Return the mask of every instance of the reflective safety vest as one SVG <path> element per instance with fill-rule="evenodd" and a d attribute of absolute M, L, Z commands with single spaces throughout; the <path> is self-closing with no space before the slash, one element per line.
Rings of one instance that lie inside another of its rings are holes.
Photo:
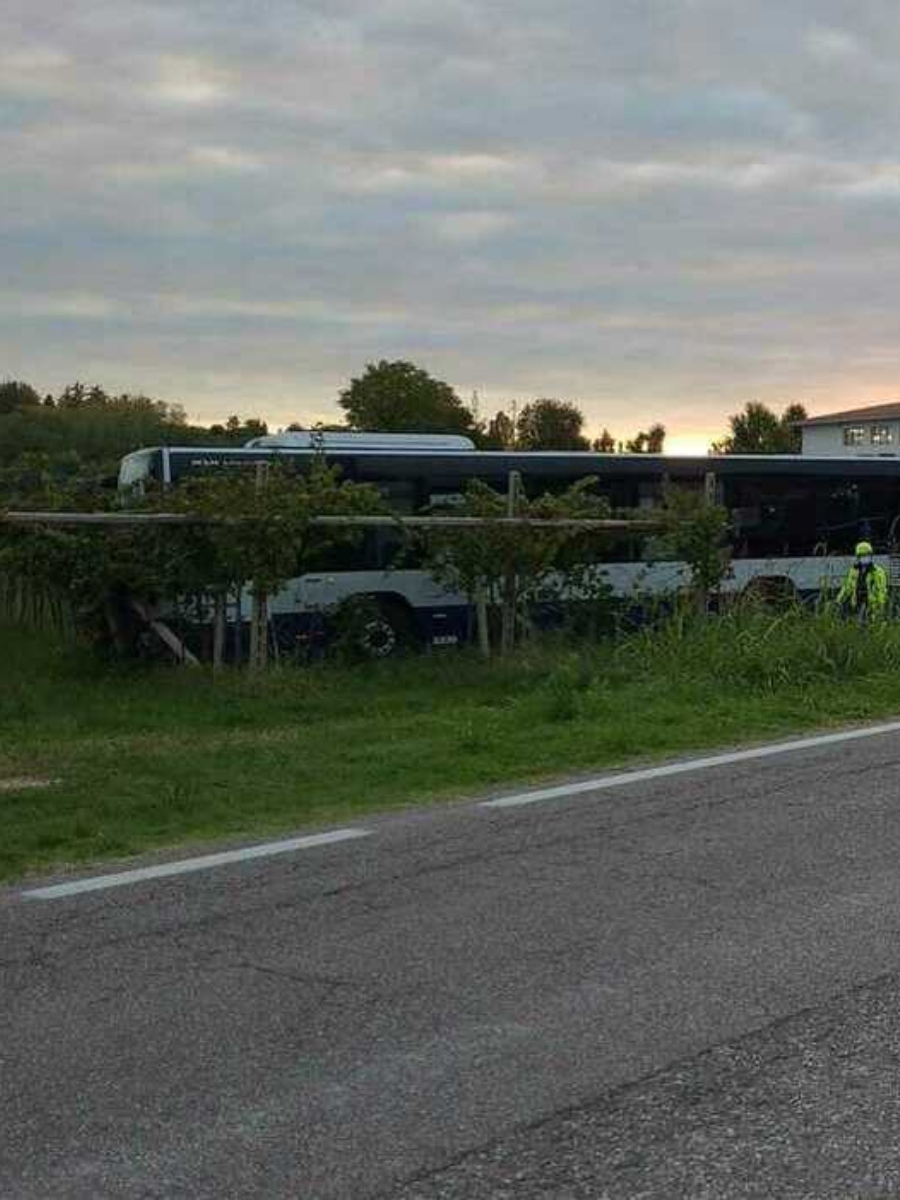
<path fill-rule="evenodd" d="M 888 593 L 888 585 L 887 574 L 883 568 L 875 564 L 862 571 L 858 564 L 854 563 L 850 568 L 838 594 L 837 600 L 839 604 L 849 605 L 855 612 L 865 606 L 871 614 L 877 616 L 882 615 L 887 605 Z"/>

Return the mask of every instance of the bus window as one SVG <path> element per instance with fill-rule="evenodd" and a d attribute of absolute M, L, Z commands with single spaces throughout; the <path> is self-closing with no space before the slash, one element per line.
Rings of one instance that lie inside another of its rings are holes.
<path fill-rule="evenodd" d="M 751 476 L 725 480 L 723 499 L 730 515 L 732 544 L 735 557 L 753 558 L 810 553 L 816 538 L 809 516 L 809 494 L 787 477 Z"/>
<path fill-rule="evenodd" d="M 378 530 L 369 529 L 351 539 L 311 546 L 309 554 L 304 558 L 304 573 L 325 574 L 352 571 L 369 571 L 378 570 L 380 566 L 379 559 Z"/>
<path fill-rule="evenodd" d="M 857 540 L 869 540 L 874 542 L 877 547 L 885 547 L 887 543 L 893 521 L 898 511 L 898 483 L 892 478 L 867 478 L 860 482 L 860 503 L 858 515 Z"/>
<path fill-rule="evenodd" d="M 661 479 L 643 480 L 638 481 L 638 502 L 637 507 L 642 510 L 659 508 L 663 505 L 664 493 L 663 483 Z"/>
<path fill-rule="evenodd" d="M 418 511 L 420 490 L 416 480 L 398 480 L 394 479 L 373 481 L 375 486 L 383 500 L 387 503 L 393 512 L 402 515 L 413 515 Z"/>
<path fill-rule="evenodd" d="M 841 481 L 830 485 L 823 499 L 820 511 L 819 529 L 821 538 L 832 553 L 852 553 L 856 541 L 860 518 L 861 507 L 859 487 L 857 483 Z"/>
<path fill-rule="evenodd" d="M 377 530 L 377 568 L 382 571 L 397 570 L 421 570 L 425 560 L 425 546 L 422 540 L 414 536 L 406 537 L 401 530 L 388 528 Z"/>

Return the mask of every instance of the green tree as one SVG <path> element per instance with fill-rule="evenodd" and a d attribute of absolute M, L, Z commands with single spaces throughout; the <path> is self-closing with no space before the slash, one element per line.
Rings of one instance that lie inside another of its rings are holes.
<path fill-rule="evenodd" d="M 656 544 L 666 555 L 684 562 L 690 571 L 691 588 L 695 604 L 699 611 L 705 612 L 710 595 L 718 590 L 731 569 L 730 551 L 725 540 L 730 523 L 727 509 L 711 502 L 703 495 L 684 488 L 670 487 L 666 489 L 663 512 L 664 532 Z"/>
<path fill-rule="evenodd" d="M 217 437 L 224 438 L 231 444 L 240 445 L 250 439 L 266 435 L 268 431 L 267 423 L 257 418 L 242 418 L 236 414 L 231 414 L 224 423 L 214 423 L 209 428 L 209 432 Z"/>
<path fill-rule="evenodd" d="M 243 423 L 242 434 L 247 439 L 265 436 L 269 432 L 267 423 L 259 418 L 245 418 Z"/>
<path fill-rule="evenodd" d="M 184 556 L 185 569 L 192 573 L 191 590 L 208 592 L 214 598 L 214 665 L 221 666 L 224 643 L 225 598 L 230 590 L 238 590 L 248 581 L 252 583 L 253 609 L 251 615 L 251 667 L 264 666 L 267 656 L 268 596 L 292 576 L 302 574 L 312 553 L 341 542 L 357 543 L 363 535 L 355 528 L 322 529 L 311 526 L 311 517 L 330 515 L 363 515 L 386 511 L 376 488 L 342 480 L 338 470 L 318 463 L 308 472 L 299 474 L 278 466 L 260 464 L 255 475 L 201 477 L 190 481 L 167 498 L 167 504 L 205 520 L 189 529 L 189 553 Z"/>
<path fill-rule="evenodd" d="M 626 450 L 630 453 L 644 453 L 659 454 L 663 452 L 666 435 L 666 429 L 661 423 L 655 423 L 646 431 L 641 431 L 633 438 L 626 442 Z"/>
<path fill-rule="evenodd" d="M 488 423 L 487 430 L 483 440 L 485 449 L 510 450 L 516 447 L 516 429 L 512 419 L 505 411 L 499 411 Z"/>
<path fill-rule="evenodd" d="M 492 622 L 508 635 L 500 642 L 503 650 L 511 649 L 516 636 L 528 628 L 528 609 L 535 601 L 558 602 L 567 591 L 585 602 L 597 599 L 598 589 L 607 590 L 592 565 L 598 560 L 598 545 L 609 540 L 606 533 L 562 527 L 507 526 L 501 522 L 507 515 L 508 498 L 482 481 L 472 480 L 466 486 L 458 515 L 482 518 L 489 523 L 468 530 L 430 530 L 422 535 L 430 572 L 450 587 L 466 594 L 476 607 L 482 653 L 490 654 L 489 610 L 497 614 L 509 604 L 511 621 Z M 609 501 L 594 491 L 596 480 L 590 477 L 578 481 L 560 494 L 544 494 L 532 499 L 520 493 L 515 509 L 520 517 L 535 519 L 583 518 L 601 519 L 609 517 Z"/>
<path fill-rule="evenodd" d="M 380 360 L 377 364 L 369 363 L 363 375 L 352 379 L 349 387 L 340 393 L 339 404 L 344 411 L 350 428 L 363 431 L 477 434 L 479 429 L 473 414 L 465 405 L 450 385 L 433 377 L 426 371 L 409 362 Z"/>
<path fill-rule="evenodd" d="M 254 604 L 251 623 L 252 666 L 263 666 L 267 657 L 268 595 L 292 576 L 304 573 L 311 556 L 336 543 L 358 542 L 361 530 L 343 527 L 322 529 L 310 523 L 313 516 L 384 513 L 384 505 L 374 487 L 342 480 L 337 470 L 317 464 L 309 473 L 297 474 L 275 466 L 253 475 L 200 477 L 169 493 L 144 498 L 146 510 L 162 507 L 198 518 L 186 524 L 133 527 L 55 528 L 0 526 L 0 584 L 11 581 L 46 602 L 34 607 L 69 607 L 78 626 L 98 642 L 127 654 L 137 631 L 132 602 L 135 598 L 150 608 L 163 601 L 212 600 L 215 619 L 214 662 L 221 666 L 224 643 L 225 596 L 250 582 Z M 111 506 L 116 497 L 94 492 L 82 497 L 60 491 L 47 497 L 47 508 L 87 510 Z"/>
<path fill-rule="evenodd" d="M 614 453 L 616 449 L 616 445 L 615 438 L 605 426 L 599 438 L 595 439 L 592 445 L 593 450 L 600 453 Z"/>
<path fill-rule="evenodd" d="M 345 424 L 341 423 L 333 423 L 317 422 L 312 425 L 306 424 L 299 422 L 292 422 L 286 426 L 285 432 L 302 432 L 317 433 L 338 432 L 345 433 L 349 431 L 349 427 Z"/>
<path fill-rule="evenodd" d="M 83 384 L 77 381 L 66 387 L 57 399 L 57 406 L 62 409 L 79 409 L 85 406 L 87 390 Z"/>
<path fill-rule="evenodd" d="M 730 433 L 711 448 L 715 454 L 784 454 L 801 453 L 802 435 L 799 423 L 806 419 L 806 409 L 800 404 L 789 405 L 780 416 L 760 402 L 749 402 L 741 412 L 729 417 Z"/>
<path fill-rule="evenodd" d="M 666 429 L 662 424 L 657 422 L 650 426 L 647 437 L 647 452 L 653 454 L 659 454 L 663 453 L 666 436 Z"/>
<path fill-rule="evenodd" d="M 525 405 L 519 415 L 516 430 L 516 443 L 518 448 L 526 451 L 559 450 L 586 451 L 590 449 L 590 443 L 583 433 L 585 418 L 580 409 L 573 403 L 551 398 L 542 398 Z"/>
<path fill-rule="evenodd" d="M 40 396 L 34 388 L 26 382 L 8 379 L 0 382 L 0 414 L 8 413 L 27 407 L 37 407 L 41 402 Z"/>
<path fill-rule="evenodd" d="M 802 433 L 801 424 L 808 419 L 807 409 L 801 404 L 795 403 L 787 406 L 781 416 L 781 425 L 784 430 L 789 453 L 798 454 L 802 452 Z"/>

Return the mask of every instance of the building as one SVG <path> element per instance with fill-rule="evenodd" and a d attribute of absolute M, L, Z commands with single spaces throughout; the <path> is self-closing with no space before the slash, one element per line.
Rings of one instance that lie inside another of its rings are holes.
<path fill-rule="evenodd" d="M 900 452 L 900 401 L 837 412 L 809 419 L 801 423 L 802 435 L 802 451 L 803 455 L 824 456 L 896 457 Z"/>

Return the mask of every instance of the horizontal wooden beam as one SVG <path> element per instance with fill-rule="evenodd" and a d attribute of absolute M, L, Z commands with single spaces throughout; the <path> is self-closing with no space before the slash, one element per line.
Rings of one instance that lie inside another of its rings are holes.
<path fill-rule="evenodd" d="M 445 517 L 358 515 L 331 515 L 311 517 L 308 522 L 312 527 L 335 528 L 404 528 L 433 530 L 509 527 L 638 533 L 657 531 L 664 526 L 660 520 L 641 519 L 492 517 Z M 144 512 L 44 512 L 10 511 L 0 514 L 0 523 L 24 526 L 88 527 L 136 527 L 152 525 L 235 524 L 262 518 L 221 517 L 215 518 L 186 513 Z"/>
<path fill-rule="evenodd" d="M 181 525 L 199 522 L 199 518 L 185 514 L 173 513 L 82 512 L 71 512 L 10 511 L 0 514 L 0 523 L 29 526 L 41 525 L 58 526 L 118 526 L 125 527 L 157 524 L 166 525 Z"/>

